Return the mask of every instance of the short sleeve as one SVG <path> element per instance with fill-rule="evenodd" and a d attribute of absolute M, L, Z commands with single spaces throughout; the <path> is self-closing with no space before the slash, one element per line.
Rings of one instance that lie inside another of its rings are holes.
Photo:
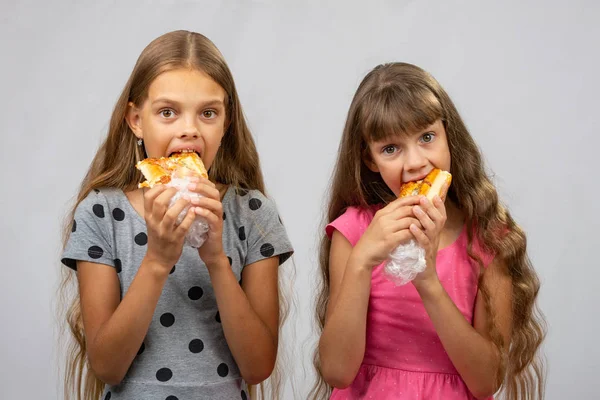
<path fill-rule="evenodd" d="M 354 247 L 368 227 L 374 215 L 375 210 L 367 210 L 356 207 L 349 207 L 343 214 L 326 226 L 325 230 L 327 235 L 331 239 L 335 230 L 339 231 Z"/>
<path fill-rule="evenodd" d="M 490 250 L 487 250 L 484 245 L 482 238 L 477 234 L 476 228 L 473 228 L 473 236 L 472 249 L 474 253 L 480 257 L 484 267 L 487 268 L 492 262 L 495 258 L 496 254 Z"/>
<path fill-rule="evenodd" d="M 77 206 L 72 223 L 71 232 L 62 255 L 61 262 L 66 266 L 76 270 L 76 261 L 86 261 L 104 264 L 115 267 L 115 265 L 112 254 L 112 249 L 110 237 L 110 223 L 108 213 L 109 210 L 107 200 L 101 192 L 93 191 Z"/>
<path fill-rule="evenodd" d="M 251 191 L 249 196 L 245 196 L 248 202 L 244 207 L 244 213 L 248 213 L 246 220 L 249 225 L 247 241 L 248 248 L 244 265 L 248 265 L 267 258 L 278 256 L 280 265 L 290 258 L 293 253 L 293 248 L 275 205 L 273 201 L 264 196 L 260 191 Z"/>

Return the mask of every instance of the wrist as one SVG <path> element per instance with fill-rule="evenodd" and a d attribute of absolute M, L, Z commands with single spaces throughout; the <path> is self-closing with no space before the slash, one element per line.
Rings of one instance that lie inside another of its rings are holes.
<path fill-rule="evenodd" d="M 221 270 L 225 268 L 230 268 L 229 260 L 228 259 L 226 255 L 222 252 L 220 254 L 214 257 L 209 258 L 211 259 L 203 260 L 206 266 L 209 271 Z"/>
<path fill-rule="evenodd" d="M 431 276 L 426 278 L 420 279 L 417 277 L 414 281 L 413 279 L 413 284 L 422 299 L 428 298 L 432 298 L 438 296 L 444 289 L 436 273 Z"/>
<path fill-rule="evenodd" d="M 142 261 L 140 266 L 140 270 L 144 271 L 150 274 L 157 279 L 161 280 L 166 278 L 169 274 L 170 270 L 173 266 L 168 266 L 163 262 L 157 259 L 150 256 L 146 255 Z"/>
<path fill-rule="evenodd" d="M 362 256 L 363 252 L 359 249 L 355 247 L 351 252 L 349 257 L 348 266 L 351 269 L 359 271 L 365 271 L 371 274 L 372 270 L 375 265 L 367 258 Z"/>

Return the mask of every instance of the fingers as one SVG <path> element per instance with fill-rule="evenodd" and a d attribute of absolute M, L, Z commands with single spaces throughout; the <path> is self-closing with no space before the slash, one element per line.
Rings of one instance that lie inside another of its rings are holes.
<path fill-rule="evenodd" d="M 192 198 L 191 203 L 195 206 L 200 208 L 209 210 L 217 216 L 217 217 L 222 218 L 223 212 L 223 207 L 221 201 L 206 197 L 201 197 L 199 198 Z"/>
<path fill-rule="evenodd" d="M 193 191 L 191 192 L 197 193 L 205 197 L 211 198 L 216 200 L 220 200 L 220 193 L 215 184 L 208 180 L 200 177 L 196 177 L 188 187 L 188 190 Z"/>
<path fill-rule="evenodd" d="M 419 204 L 413 207 L 414 214 L 420 222 L 424 232 L 429 238 L 431 240 L 441 231 L 446 220 L 446 213 L 444 205 L 439 196 L 435 196 L 432 204 L 427 198 L 422 198 Z"/>
<path fill-rule="evenodd" d="M 410 228 L 410 232 L 417 242 L 422 248 L 427 248 L 431 245 L 431 241 L 427 234 L 422 230 L 418 228 L 415 224 L 411 224 L 409 230 Z"/>
<path fill-rule="evenodd" d="M 402 230 L 408 230 L 411 224 L 415 224 L 417 227 L 422 228 L 422 225 L 420 221 L 412 216 L 408 217 L 393 221 L 390 226 L 390 230 L 395 233 Z"/>
<path fill-rule="evenodd" d="M 409 228 L 404 229 L 400 230 L 392 235 L 392 237 L 393 241 L 399 245 L 402 244 L 409 242 L 414 237 Z"/>
<path fill-rule="evenodd" d="M 178 199 L 173 206 L 168 209 L 162 218 L 162 222 L 165 227 L 172 228 L 176 226 L 178 217 L 185 207 L 189 205 L 189 201 L 185 199 Z"/>
<path fill-rule="evenodd" d="M 169 207 L 170 201 L 177 191 L 175 188 L 167 187 L 153 199 L 150 210 L 146 210 L 158 221 L 160 221 L 163 219 L 166 212 Z"/>
<path fill-rule="evenodd" d="M 152 214 L 153 205 L 156 198 L 164 192 L 168 188 L 163 185 L 157 185 L 144 193 L 144 207 L 145 211 L 148 215 Z"/>
<path fill-rule="evenodd" d="M 210 210 L 205 208 L 196 207 L 195 209 L 194 207 L 195 214 L 204 217 L 209 225 L 210 230 L 214 231 L 219 229 L 219 224 L 222 223 L 222 219 Z"/>
<path fill-rule="evenodd" d="M 421 196 L 410 196 L 408 197 L 398 198 L 387 205 L 387 206 L 380 210 L 381 214 L 385 214 L 393 212 L 399 208 L 406 206 L 418 205 Z"/>
<path fill-rule="evenodd" d="M 179 225 L 175 230 L 175 234 L 181 237 L 182 236 L 186 235 L 195 219 L 196 215 L 196 214 L 193 207 L 190 207 L 187 212 L 185 217 Z"/>

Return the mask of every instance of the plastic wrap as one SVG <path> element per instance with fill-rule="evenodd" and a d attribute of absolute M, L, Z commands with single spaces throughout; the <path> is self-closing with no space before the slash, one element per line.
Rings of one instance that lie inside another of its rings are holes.
<path fill-rule="evenodd" d="M 190 227 L 185 239 L 185 244 L 194 248 L 200 248 L 205 241 L 207 237 L 209 226 L 205 218 L 200 216 L 196 216 Z M 174 205 L 177 200 L 184 197 L 188 197 L 192 199 L 197 199 L 203 197 L 197 193 L 189 191 L 187 186 L 191 183 L 188 176 L 184 177 L 173 178 L 166 186 L 177 188 L 177 192 L 170 201 L 170 207 Z M 180 213 L 177 220 L 177 224 L 181 223 L 185 217 L 190 207 L 188 204 Z"/>
<path fill-rule="evenodd" d="M 420 273 L 426 270 L 425 250 L 412 239 L 410 242 L 400 245 L 393 250 L 385 264 L 384 269 L 384 275 L 398 286 L 403 285 L 411 281 Z"/>

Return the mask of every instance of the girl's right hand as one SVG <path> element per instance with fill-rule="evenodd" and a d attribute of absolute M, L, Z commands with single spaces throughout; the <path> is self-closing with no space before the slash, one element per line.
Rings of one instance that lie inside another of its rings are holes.
<path fill-rule="evenodd" d="M 179 259 L 182 253 L 185 237 L 195 217 L 192 206 L 188 211 L 185 217 L 179 225 L 177 225 L 177 219 L 182 210 L 189 204 L 189 201 L 182 198 L 177 201 L 173 206 L 169 208 L 170 201 L 177 191 L 177 189 L 162 185 L 158 185 L 144 193 L 144 202 L 145 212 L 144 217 L 146 222 L 148 235 L 148 245 L 146 258 L 158 264 L 168 274 Z"/>
<path fill-rule="evenodd" d="M 410 225 L 414 223 L 417 227 L 421 226 L 420 221 L 414 217 L 413 207 L 419 203 L 420 196 L 412 196 L 397 199 L 375 213 L 374 217 L 367 229 L 355 246 L 353 252 L 360 260 L 361 265 L 370 268 L 374 267 L 382 263 L 397 246 L 410 240 L 413 236 L 409 229 Z"/>

